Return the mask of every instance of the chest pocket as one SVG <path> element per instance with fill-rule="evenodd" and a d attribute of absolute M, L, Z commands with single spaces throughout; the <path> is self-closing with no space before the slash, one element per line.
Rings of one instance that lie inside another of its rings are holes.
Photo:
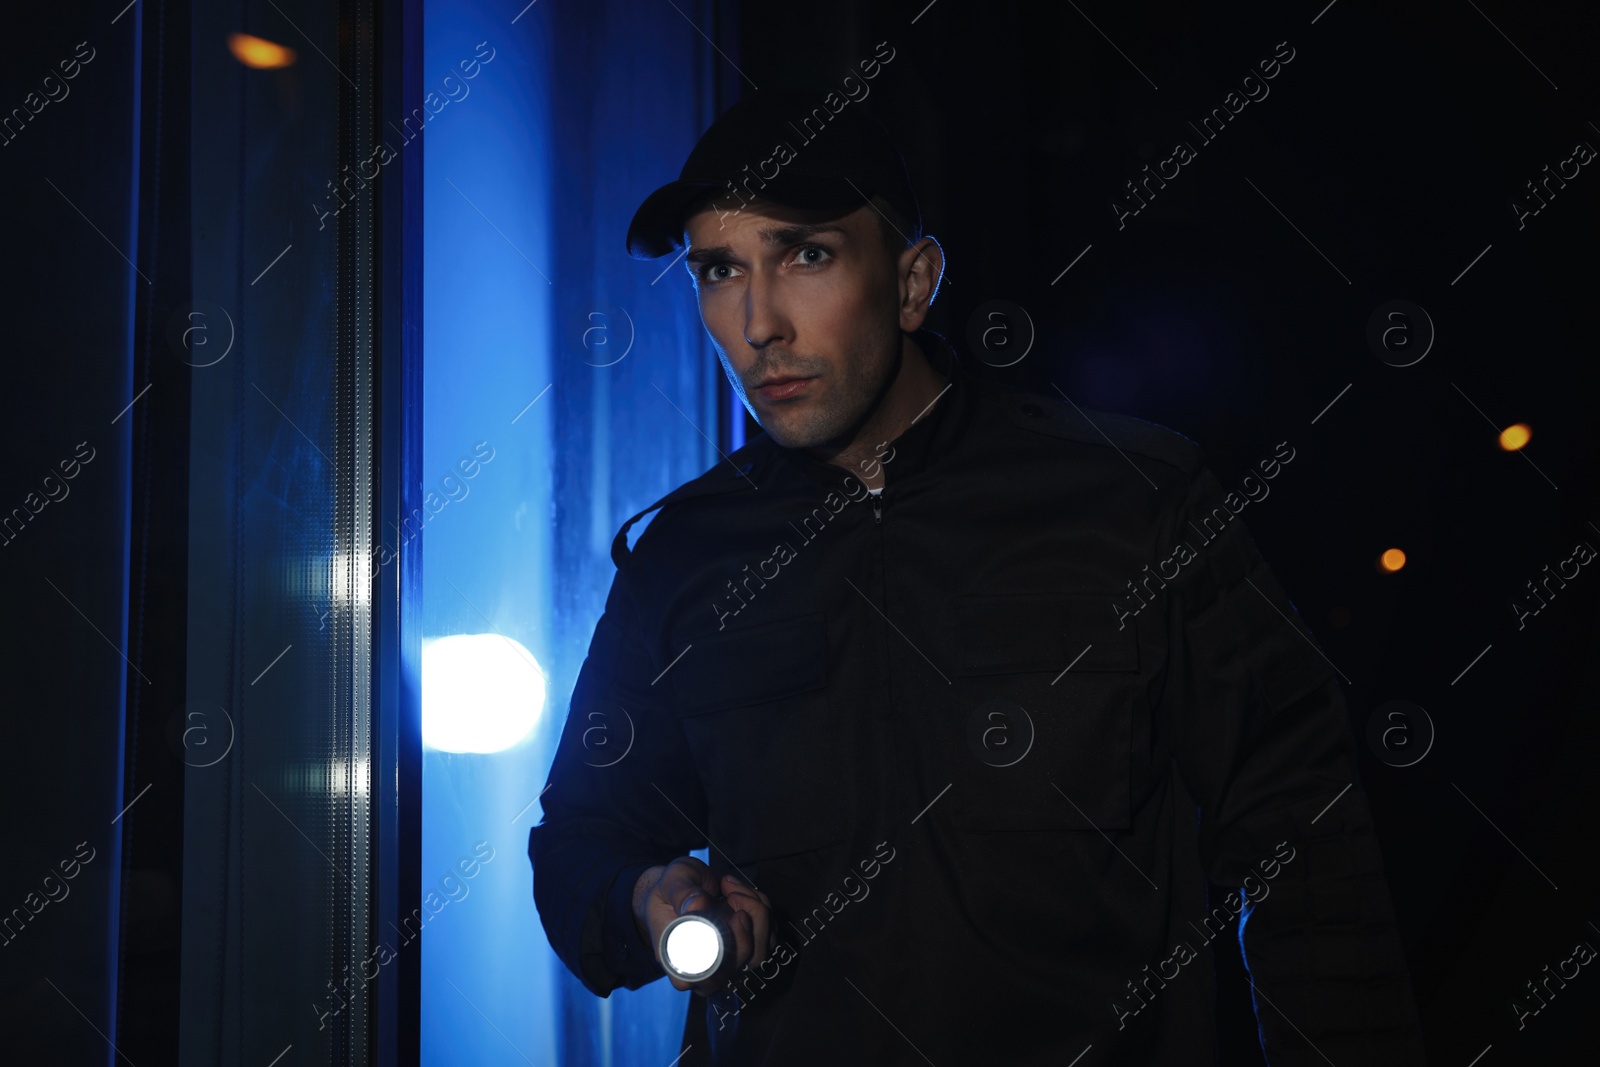
<path fill-rule="evenodd" d="M 953 702 L 945 733 L 954 772 L 957 827 L 974 832 L 1062 830 L 1127 830 L 1132 824 L 1131 771 L 1135 718 L 1143 704 L 1136 619 L 1119 630 L 1110 595 L 1043 594 L 1020 596 L 969 596 L 955 598 L 954 644 L 957 668 L 951 687 Z"/>
<path fill-rule="evenodd" d="M 738 865 L 809 851 L 843 840 L 844 764 L 837 756 L 838 732 L 828 688 L 826 616 L 819 611 L 754 625 L 731 624 L 725 629 L 686 638 L 689 648 L 667 673 L 677 713 L 697 767 L 708 804 L 708 825 L 703 827 L 715 850 Z"/>

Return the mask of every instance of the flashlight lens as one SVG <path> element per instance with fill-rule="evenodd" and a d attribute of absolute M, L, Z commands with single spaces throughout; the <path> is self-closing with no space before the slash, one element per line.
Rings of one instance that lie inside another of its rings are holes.
<path fill-rule="evenodd" d="M 710 971 L 716 963 L 720 952 L 720 935 L 712 923 L 705 920 L 678 922 L 668 934 L 665 948 L 668 960 L 674 970 L 683 975 L 699 975 Z"/>

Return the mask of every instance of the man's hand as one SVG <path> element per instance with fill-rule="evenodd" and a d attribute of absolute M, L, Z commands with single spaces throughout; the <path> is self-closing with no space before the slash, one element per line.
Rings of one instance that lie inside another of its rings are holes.
<path fill-rule="evenodd" d="M 731 873 L 718 877 L 698 858 L 685 856 L 643 872 L 633 888 L 633 911 L 637 929 L 659 960 L 658 945 L 661 932 L 676 916 L 709 908 L 721 898 L 733 912 L 729 923 L 736 944 L 729 947 L 735 969 L 764 962 L 770 948 L 770 901 L 766 894 Z M 701 983 L 693 986 L 669 975 L 672 985 L 679 990 L 693 989 L 705 997 L 717 991 Z"/>

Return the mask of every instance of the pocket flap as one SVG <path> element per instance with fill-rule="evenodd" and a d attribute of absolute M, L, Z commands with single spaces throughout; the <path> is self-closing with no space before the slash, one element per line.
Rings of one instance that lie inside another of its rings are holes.
<path fill-rule="evenodd" d="M 777 700 L 823 687 L 826 683 L 826 629 L 824 612 L 818 611 L 799 616 L 753 625 L 737 625 L 694 637 L 668 673 L 679 715 L 694 715 Z"/>

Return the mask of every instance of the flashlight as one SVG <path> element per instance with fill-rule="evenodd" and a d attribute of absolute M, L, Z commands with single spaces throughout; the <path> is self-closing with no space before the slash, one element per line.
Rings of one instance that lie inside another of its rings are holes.
<path fill-rule="evenodd" d="M 712 906 L 700 911 L 685 913 L 675 918 L 663 929 L 658 941 L 658 956 L 664 969 L 669 975 L 689 984 L 698 984 L 718 977 L 730 970 L 733 962 L 734 939 L 729 923 L 732 909 L 723 901 L 715 901 Z"/>

